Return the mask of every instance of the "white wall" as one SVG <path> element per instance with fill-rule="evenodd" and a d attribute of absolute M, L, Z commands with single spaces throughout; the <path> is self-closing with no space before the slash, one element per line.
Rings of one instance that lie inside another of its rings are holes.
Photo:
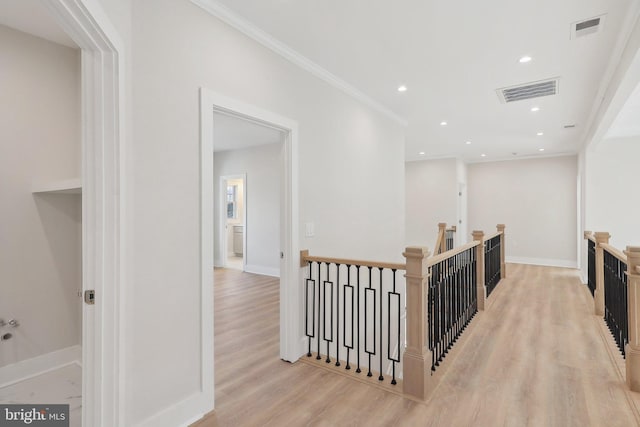
<path fill-rule="evenodd" d="M 3 101 L 0 106 L 0 245 L 0 317 L 6 321 L 12 318 L 19 319 L 20 325 L 17 329 L 3 328 L 2 332 L 14 333 L 12 340 L 0 342 L 0 367 L 79 344 L 81 331 L 81 299 L 76 295 L 81 286 L 81 199 L 79 195 L 34 195 L 31 188 L 34 182 L 80 177 L 80 59 L 78 51 L 0 26 L 0 92 Z"/>
<path fill-rule="evenodd" d="M 301 240 L 300 246 L 311 250 L 311 254 L 401 261 L 404 241 L 404 129 L 229 27 L 186 0 L 138 0 L 133 2 L 132 37 L 128 50 L 135 52 L 131 69 L 133 137 L 130 141 L 128 196 L 132 247 L 128 249 L 127 346 L 127 425 L 146 424 L 162 425 L 164 417 L 151 418 L 181 402 L 199 402 L 200 382 L 200 272 L 199 257 L 200 227 L 199 114 L 198 91 L 201 86 L 295 120 L 299 126 L 299 211 L 301 224 L 315 222 L 315 237 Z M 115 25 L 125 21 L 108 5 L 107 10 L 118 18 Z M 197 414 L 184 411 L 185 420 Z M 124 43 L 128 29 L 123 28 Z"/>
<path fill-rule="evenodd" d="M 247 246 L 245 249 L 246 271 L 264 274 L 279 275 L 280 227 L 280 186 L 283 167 L 281 151 L 283 144 L 271 144 L 247 149 L 230 151 L 216 152 L 214 158 L 214 170 L 215 182 L 220 182 L 220 177 L 225 175 L 246 174 L 246 204 L 247 214 L 245 230 Z M 217 265 L 221 264 L 222 255 L 218 237 L 214 241 L 214 255 Z M 220 208 L 214 210 L 214 230 L 219 230 Z M 220 201 L 219 185 L 215 185 L 216 191 L 214 200 Z M 232 247 L 227 249 L 232 252 Z"/>
<path fill-rule="evenodd" d="M 518 160 L 513 161 L 478 163 L 468 165 L 468 206 L 470 230 L 483 230 L 487 234 L 495 233 L 498 222 L 506 224 L 506 253 L 507 261 L 573 267 L 577 267 L 577 156 L 560 157 Z"/>
<path fill-rule="evenodd" d="M 409 162 L 405 163 L 406 221 L 406 246 L 414 245 L 427 246 L 433 254 L 438 232 L 438 223 L 446 222 L 448 227 L 457 224 L 458 206 L 458 173 L 462 176 L 463 172 L 458 170 L 458 162 L 454 159 L 441 159 Z"/>
<path fill-rule="evenodd" d="M 456 234 L 456 244 L 459 245 L 465 244 L 472 240 L 470 232 L 468 229 L 468 189 L 467 164 L 460 159 L 456 159 L 457 181 L 457 210 L 457 220 L 456 224 L 457 229 Z"/>
<path fill-rule="evenodd" d="M 640 232 L 638 212 L 640 205 L 637 200 L 633 185 L 640 180 L 640 169 L 637 164 L 640 157 L 640 137 L 604 140 L 593 149 L 586 152 L 586 206 L 585 229 L 592 231 L 608 231 L 611 235 L 610 243 L 620 249 L 625 249 L 627 245 L 636 246 L 640 245 Z"/>

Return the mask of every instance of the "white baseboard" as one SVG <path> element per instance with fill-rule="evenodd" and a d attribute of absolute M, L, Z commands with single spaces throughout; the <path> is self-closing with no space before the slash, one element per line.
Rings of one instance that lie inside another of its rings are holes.
<path fill-rule="evenodd" d="M 505 261 L 508 263 L 535 265 L 544 266 L 557 267 L 570 268 L 577 269 L 577 261 L 564 260 L 552 259 L 534 258 L 520 257 L 506 257 Z"/>
<path fill-rule="evenodd" d="M 197 393 L 178 403 L 164 409 L 141 422 L 136 424 L 137 427 L 174 427 L 176 426 L 187 427 L 200 419 L 213 410 L 213 401 L 212 396 L 208 398 L 207 393 Z"/>
<path fill-rule="evenodd" d="M 69 347 L 15 363 L 0 368 L 0 388 L 7 386 L 74 363 L 81 365 L 82 355 L 82 349 L 80 345 L 77 345 Z"/>
<path fill-rule="evenodd" d="M 274 277 L 280 277 L 280 273 L 279 268 L 265 267 L 264 266 L 252 265 L 246 264 L 243 271 L 250 273 L 264 275 Z"/>
<path fill-rule="evenodd" d="M 587 284 L 588 283 L 588 279 L 587 275 L 581 272 L 580 277 L 581 275 L 581 280 L 583 284 Z"/>

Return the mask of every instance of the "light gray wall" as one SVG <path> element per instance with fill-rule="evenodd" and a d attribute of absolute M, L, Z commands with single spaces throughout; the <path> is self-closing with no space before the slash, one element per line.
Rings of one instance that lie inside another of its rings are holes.
<path fill-rule="evenodd" d="M 208 14 L 187 0 L 137 0 L 132 3 L 132 40 L 126 40 L 127 28 L 121 32 L 128 49 L 135 52 L 132 64 L 132 109 L 133 137 L 129 140 L 127 193 L 131 197 L 128 213 L 131 219 L 128 254 L 129 263 L 127 299 L 126 376 L 127 425 L 134 425 L 200 393 L 201 367 L 200 221 L 200 179 L 199 88 L 203 87 L 295 120 L 299 126 L 299 149 L 298 153 L 300 236 L 305 222 L 315 222 L 315 238 L 300 238 L 300 248 L 309 248 L 312 254 L 342 257 L 401 261 L 404 242 L 404 128 L 315 77 Z M 116 25 L 127 20 L 103 0 L 106 10 L 117 17 Z M 151 294 L 154 304 L 146 304 Z"/>
<path fill-rule="evenodd" d="M 577 191 L 578 173 L 576 156 L 559 157 L 497 162 L 478 163 L 468 165 L 468 196 L 469 230 L 483 230 L 487 234 L 495 233 L 498 222 L 506 224 L 506 253 L 507 261 L 573 267 L 577 267 Z"/>
<path fill-rule="evenodd" d="M 81 287 L 81 199 L 79 195 L 34 195 L 31 188 L 34 182 L 80 177 L 80 59 L 78 51 L 0 26 L 0 93 L 2 97 L 0 104 L 0 241 L 0 319 L 17 318 L 20 322 L 18 329 L 4 330 L 15 334 L 11 340 L 0 342 L 0 367 L 80 343 L 81 324 L 80 319 L 81 302 L 76 293 Z"/>
<path fill-rule="evenodd" d="M 221 202 L 219 178 L 226 175 L 246 174 L 246 208 L 247 214 L 245 231 L 247 242 L 245 250 L 246 266 L 246 271 L 275 275 L 279 274 L 280 228 L 280 189 L 283 167 L 281 151 L 283 144 L 271 144 L 253 148 L 215 153 L 214 158 L 215 193 L 214 200 Z M 219 246 L 219 238 L 214 238 L 214 255 L 217 265 L 221 264 L 221 259 L 223 255 Z M 220 218 L 219 204 L 214 211 L 214 230 L 219 230 Z"/>
<path fill-rule="evenodd" d="M 610 243 L 619 249 L 625 249 L 626 245 L 636 246 L 640 245 L 640 230 L 636 199 L 633 185 L 640 181 L 640 169 L 637 164 L 640 157 L 640 136 L 630 138 L 605 140 L 600 143 L 592 150 L 586 150 L 586 208 L 585 229 L 592 231 L 605 231 L 611 234 Z"/>
<path fill-rule="evenodd" d="M 433 254 L 438 232 L 438 223 L 446 222 L 449 227 L 456 224 L 458 197 L 457 185 L 459 176 L 463 177 L 463 172 L 458 170 L 458 162 L 454 159 L 441 159 L 410 162 L 405 163 L 406 219 L 406 242 L 407 246 L 415 245 L 428 247 Z"/>

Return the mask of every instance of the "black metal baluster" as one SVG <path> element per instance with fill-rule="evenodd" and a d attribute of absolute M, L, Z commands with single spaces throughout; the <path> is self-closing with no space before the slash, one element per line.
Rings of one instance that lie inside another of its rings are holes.
<path fill-rule="evenodd" d="M 357 366 L 356 373 L 361 373 L 360 364 L 360 266 L 356 266 L 357 278 L 357 291 L 356 295 L 357 299 L 356 305 L 357 315 L 356 317 L 357 321 L 357 362 Z"/>
<path fill-rule="evenodd" d="M 337 318 L 336 331 L 336 361 L 335 366 L 338 367 L 340 366 L 340 360 L 339 356 L 340 352 L 339 335 L 339 331 L 340 319 L 339 315 L 340 311 L 339 309 L 339 305 L 340 297 L 339 299 L 341 285 L 340 284 L 340 264 L 336 264 L 336 281 L 338 289 L 336 296 L 336 314 Z"/>
<path fill-rule="evenodd" d="M 375 308 L 376 292 L 372 287 L 372 267 L 368 267 L 369 272 L 368 279 L 368 287 L 364 289 L 365 295 L 364 309 L 365 311 L 364 315 L 365 325 L 364 335 L 365 337 L 365 351 L 368 355 L 368 369 L 367 376 L 372 377 L 371 365 L 372 355 L 375 355 L 376 339 L 376 312 Z M 371 323 L 373 328 L 372 336 L 373 340 L 372 350 L 369 352 L 368 327 L 369 322 L 367 292 L 372 295 L 373 301 L 373 305 L 372 310 L 373 318 Z"/>
<path fill-rule="evenodd" d="M 383 356 L 382 358 L 383 352 L 382 348 L 383 346 L 383 312 L 382 305 L 383 283 L 383 269 L 378 267 L 379 273 L 379 284 L 380 288 L 379 301 L 380 314 L 379 319 L 380 317 L 379 330 L 379 338 L 380 342 L 379 347 L 380 348 L 379 355 L 379 365 L 380 367 L 378 381 L 384 381 L 383 372 Z"/>
<path fill-rule="evenodd" d="M 460 264 L 461 260 L 461 254 L 459 254 L 454 257 L 455 275 L 455 286 L 454 305 L 455 309 L 454 316 L 454 343 L 457 341 L 460 331 L 461 295 L 461 289 L 462 285 Z"/>
<path fill-rule="evenodd" d="M 325 263 L 326 267 L 326 279 L 323 288 L 324 310 L 323 309 L 324 323 L 323 327 L 324 333 L 323 337 L 326 343 L 327 352 L 326 357 L 326 363 L 331 363 L 330 354 L 330 343 L 333 342 L 333 282 L 330 281 L 330 263 Z M 327 325 L 327 285 L 329 285 L 329 321 L 329 325 Z M 329 329 L 329 338 L 327 338 L 327 329 Z"/>
<path fill-rule="evenodd" d="M 432 360 L 431 371 L 433 372 L 435 369 L 435 330 L 434 301 L 435 294 L 434 287 L 434 274 L 435 266 L 430 267 L 431 273 L 429 277 L 428 286 L 428 299 L 427 297 L 428 307 L 427 311 L 428 315 L 428 332 L 429 330 L 428 338 L 429 348 L 432 354 Z"/>
<path fill-rule="evenodd" d="M 315 335 L 315 282 L 312 278 L 312 272 L 313 262 L 309 261 L 309 276 L 305 283 L 305 333 L 308 338 L 308 350 L 307 357 L 311 357 L 312 355 L 311 351 L 312 339 Z M 309 287 L 310 283 L 312 286 L 312 290 L 311 292 L 313 300 L 313 303 L 311 307 L 311 324 L 312 322 L 311 332 L 309 332 Z"/>
<path fill-rule="evenodd" d="M 446 346 L 444 352 L 447 355 L 450 348 L 451 348 L 452 340 L 452 331 L 453 321 L 452 317 L 453 311 L 453 294 L 452 290 L 453 286 L 453 279 L 452 270 L 453 259 L 449 258 L 447 261 L 447 275 L 445 285 L 446 286 L 445 291 L 447 297 L 446 302 Z"/>
<path fill-rule="evenodd" d="M 317 347 L 317 351 L 316 360 L 321 360 L 320 350 L 321 338 L 321 313 L 324 309 L 324 306 L 322 305 L 321 292 L 321 288 L 320 284 L 322 283 L 321 276 L 321 264 L 322 263 L 318 262 L 318 324 Z"/>
<path fill-rule="evenodd" d="M 343 295 L 343 299 L 344 303 L 343 308 L 343 316 L 344 320 L 343 329 L 344 344 L 347 350 L 346 366 L 345 367 L 346 371 L 351 369 L 350 362 L 350 350 L 353 350 L 354 346 L 354 306 L 355 296 L 353 290 L 353 286 L 351 286 L 350 271 L 350 265 L 347 265 L 347 284 L 344 288 Z M 350 335 L 351 339 L 351 344 L 347 345 L 346 333 L 347 305 L 347 298 L 346 294 L 348 288 L 351 296 L 350 301 L 351 301 L 350 314 L 350 319 L 351 331 Z"/>
<path fill-rule="evenodd" d="M 588 240 L 588 277 L 587 284 L 592 296 L 594 296 L 596 283 L 596 276 L 595 253 L 595 244 L 592 240 Z"/>
<path fill-rule="evenodd" d="M 628 341 L 627 285 L 627 279 L 626 275 L 627 265 L 605 249 L 604 252 L 604 283 L 605 309 L 604 318 L 624 358 L 625 356 L 625 346 Z"/>
<path fill-rule="evenodd" d="M 437 306 L 438 326 L 439 324 L 438 333 L 438 358 L 435 365 L 438 367 L 443 355 L 445 336 L 444 332 L 446 328 L 445 317 L 445 304 L 444 281 L 445 267 L 444 263 L 440 263 L 439 268 L 439 274 L 437 286 L 438 290 L 437 295 L 438 295 Z"/>
<path fill-rule="evenodd" d="M 387 356 L 392 365 L 392 379 L 391 384 L 396 385 L 395 371 L 396 363 L 399 363 L 401 349 L 400 345 L 401 329 L 401 298 L 399 293 L 396 293 L 396 269 L 392 269 L 392 274 L 393 282 L 392 292 L 388 294 L 388 347 Z M 391 345 L 391 300 L 392 294 L 397 300 L 397 308 L 398 306 L 397 315 L 397 341 L 396 346 L 398 350 L 398 355 L 397 359 L 392 356 Z"/>

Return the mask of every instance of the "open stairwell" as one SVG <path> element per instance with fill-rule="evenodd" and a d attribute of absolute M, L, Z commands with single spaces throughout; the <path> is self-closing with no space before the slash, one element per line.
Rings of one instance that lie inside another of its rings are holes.
<path fill-rule="evenodd" d="M 505 277 L 487 299 L 485 310 L 478 313 L 452 349 L 457 353 L 427 400 L 422 400 L 351 379 L 347 376 L 300 362 L 289 364 L 278 359 L 278 280 L 227 270 L 216 270 L 215 302 L 216 324 L 216 411 L 195 425 L 200 426 L 362 425 L 371 426 L 568 426 L 639 426 L 638 394 L 626 387 L 621 354 L 602 318 L 594 315 L 594 301 L 588 287 L 582 284 L 578 271 L 569 269 L 508 264 Z"/>

